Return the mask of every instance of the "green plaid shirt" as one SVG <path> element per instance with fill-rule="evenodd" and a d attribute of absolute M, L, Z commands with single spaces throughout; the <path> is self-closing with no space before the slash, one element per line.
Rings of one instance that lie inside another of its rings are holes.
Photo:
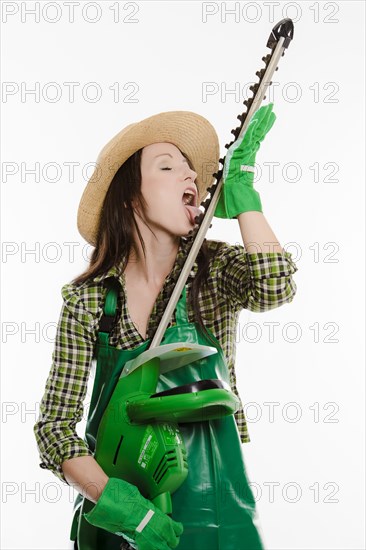
<path fill-rule="evenodd" d="M 67 483 L 60 464 L 65 460 L 80 456 L 93 455 L 86 443 L 76 432 L 76 425 L 83 417 L 85 399 L 100 319 L 102 315 L 106 290 L 102 280 L 112 276 L 118 277 L 121 283 L 121 297 L 117 305 L 118 321 L 110 334 L 110 345 L 120 349 L 133 349 L 144 341 L 127 312 L 124 275 L 115 265 L 106 273 L 90 279 L 80 285 L 65 284 L 61 290 L 63 300 L 52 357 L 52 364 L 40 405 L 40 413 L 34 429 L 41 461 L 40 467 L 51 470 L 58 478 Z M 241 407 L 234 415 L 242 443 L 250 441 L 241 400 L 236 386 L 235 365 L 237 321 L 242 308 L 255 312 L 263 312 L 292 301 L 296 291 L 296 285 L 291 275 L 298 270 L 289 253 L 246 253 L 244 246 L 226 244 L 210 263 L 207 285 L 199 293 L 200 310 L 206 327 L 210 329 L 220 343 L 227 361 L 232 391 L 239 397 Z M 151 338 L 156 330 L 187 254 L 188 239 L 181 238 L 175 263 L 155 303 L 148 323 L 147 338 Z M 195 262 L 186 284 L 188 298 L 197 269 Z M 210 249 L 215 248 L 221 241 L 206 240 Z M 194 314 L 189 305 L 188 310 L 189 323 L 194 321 Z M 176 322 L 174 313 L 167 328 Z"/>

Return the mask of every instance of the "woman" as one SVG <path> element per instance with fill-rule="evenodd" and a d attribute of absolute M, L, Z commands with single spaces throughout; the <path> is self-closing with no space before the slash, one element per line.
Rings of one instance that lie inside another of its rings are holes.
<path fill-rule="evenodd" d="M 62 481 L 74 486 L 90 505 L 87 515 L 76 508 L 71 535 L 81 550 L 94 548 L 183 549 L 263 549 L 256 522 L 255 503 L 248 485 L 240 444 L 250 441 L 242 405 L 223 430 L 218 423 L 204 422 L 182 427 L 188 450 L 190 476 L 174 494 L 172 518 L 162 512 L 140 494 L 136 487 L 121 479 L 108 477 L 93 457 L 98 423 L 107 402 L 103 393 L 109 384 L 109 397 L 123 363 L 97 372 L 84 440 L 77 436 L 75 425 L 81 420 L 89 376 L 109 280 L 117 280 L 120 286 L 115 325 L 109 329 L 109 343 L 120 356 L 130 352 L 137 354 L 146 349 L 156 330 L 187 254 L 200 203 L 204 200 L 218 168 L 219 144 L 215 129 L 202 116 L 189 112 L 177 111 L 158 114 L 123 129 L 101 150 L 95 171 L 82 196 L 78 213 L 78 227 L 81 235 L 95 247 L 88 270 L 62 289 L 63 303 L 57 333 L 52 366 L 41 403 L 39 418 L 34 428 L 43 468 L 48 468 Z M 276 119 L 271 104 L 258 110 L 243 136 L 228 149 L 223 173 L 224 183 L 215 212 L 216 217 L 238 220 L 244 246 L 205 240 L 187 281 L 181 300 L 166 331 L 174 339 L 181 322 L 204 336 L 198 342 L 217 345 L 223 362 L 213 373 L 227 380 L 238 397 L 235 373 L 235 338 L 238 315 L 243 308 L 258 312 L 272 309 L 292 300 L 297 289 L 291 275 L 297 270 L 289 253 L 284 252 L 264 217 L 259 196 L 253 187 L 255 157 L 260 144 Z M 213 491 L 200 494 L 199 484 L 202 479 L 213 484 Z M 230 487 L 229 496 L 217 493 L 226 482 Z M 87 524 L 94 533 L 91 538 L 81 533 Z M 216 445 L 210 461 L 206 457 Z M 195 372 L 181 368 L 184 373 Z"/>

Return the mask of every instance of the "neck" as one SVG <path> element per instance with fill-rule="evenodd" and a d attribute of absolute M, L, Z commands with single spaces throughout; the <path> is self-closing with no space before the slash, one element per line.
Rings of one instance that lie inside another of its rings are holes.
<path fill-rule="evenodd" d="M 162 283 L 171 271 L 174 265 L 179 247 L 180 241 L 180 237 L 170 236 L 165 233 L 159 236 L 159 232 L 156 232 L 157 238 L 150 232 L 144 234 L 142 231 L 142 235 L 145 245 L 145 258 L 139 238 L 135 239 L 135 246 L 136 250 L 131 250 L 126 270 L 132 274 L 133 278 L 151 287 L 161 287 Z"/>

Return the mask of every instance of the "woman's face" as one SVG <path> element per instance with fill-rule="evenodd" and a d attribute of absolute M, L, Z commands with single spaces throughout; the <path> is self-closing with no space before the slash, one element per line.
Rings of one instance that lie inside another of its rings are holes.
<path fill-rule="evenodd" d="M 142 193 L 147 203 L 147 221 L 153 230 L 157 228 L 179 236 L 186 235 L 195 226 L 194 217 L 201 212 L 198 208 L 198 193 L 195 181 L 197 174 L 194 170 L 190 169 L 188 162 L 177 147 L 170 143 L 155 143 L 143 148 L 141 159 L 141 172 L 142 180 L 141 187 Z M 194 194 L 190 198 L 192 206 L 183 204 L 190 197 L 184 194 L 186 190 Z"/>

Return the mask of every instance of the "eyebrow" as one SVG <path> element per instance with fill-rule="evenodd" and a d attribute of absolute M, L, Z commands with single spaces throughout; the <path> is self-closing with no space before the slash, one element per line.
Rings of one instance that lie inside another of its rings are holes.
<path fill-rule="evenodd" d="M 158 158 L 160 156 L 165 156 L 167 155 L 171 157 L 172 158 L 174 157 L 169 153 L 162 153 L 164 154 L 160 154 L 155 157 L 156 158 Z M 188 163 L 187 159 L 185 158 L 183 158 L 182 162 L 186 162 Z"/>

